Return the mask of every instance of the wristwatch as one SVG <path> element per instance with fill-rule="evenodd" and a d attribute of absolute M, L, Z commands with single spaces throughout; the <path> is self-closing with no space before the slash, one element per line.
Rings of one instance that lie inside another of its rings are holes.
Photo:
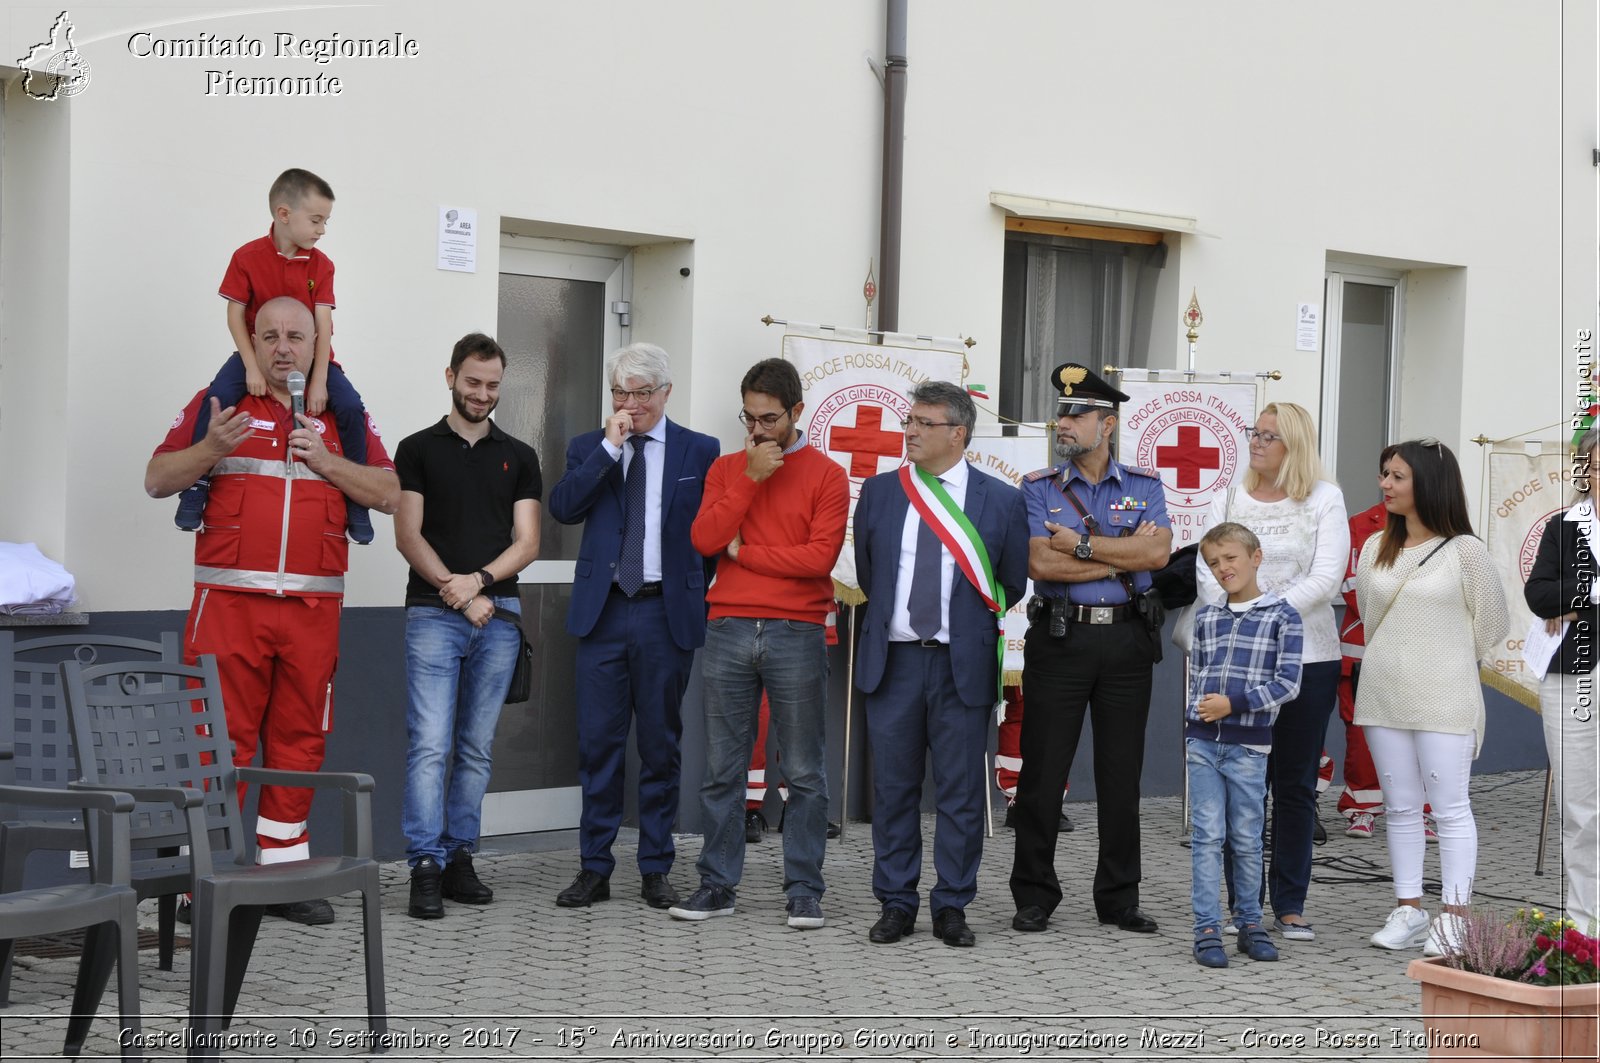
<path fill-rule="evenodd" d="M 1090 534 L 1086 531 L 1082 533 L 1080 541 L 1074 549 L 1074 554 L 1076 558 L 1086 561 L 1092 559 L 1093 553 Z"/>
<path fill-rule="evenodd" d="M 479 569 L 477 575 L 482 579 L 482 586 L 486 589 L 495 582 L 494 578 L 490 572 L 486 569 Z"/>

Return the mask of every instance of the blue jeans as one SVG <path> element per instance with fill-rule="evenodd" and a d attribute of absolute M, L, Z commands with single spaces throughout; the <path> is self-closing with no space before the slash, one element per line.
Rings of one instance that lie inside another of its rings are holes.
<path fill-rule="evenodd" d="M 1297 698 L 1282 706 L 1273 727 L 1272 748 L 1268 768 L 1268 781 L 1272 796 L 1272 847 L 1265 892 L 1276 916 L 1303 915 L 1312 872 L 1318 772 L 1329 719 L 1337 700 L 1339 661 L 1309 662 L 1303 666 L 1301 691 Z M 1229 902 L 1237 907 L 1237 892 L 1229 866 Z"/>
<path fill-rule="evenodd" d="M 1234 744 L 1186 737 L 1185 750 L 1191 810 L 1192 900 L 1196 936 L 1206 929 L 1220 930 L 1224 838 L 1229 844 L 1235 890 L 1235 921 L 1238 926 L 1261 922 L 1262 833 L 1268 754 Z"/>
<path fill-rule="evenodd" d="M 480 829 L 482 800 L 490 780 L 493 737 L 521 644 L 516 626 L 496 618 L 477 629 L 459 612 L 443 607 L 407 607 L 406 650 L 408 697 L 408 747 L 402 825 L 407 841 L 408 863 L 414 866 L 427 855 L 443 864 L 458 851 L 475 852 Z M 495 597 L 496 606 L 520 614 L 518 597 Z"/>
<path fill-rule="evenodd" d="M 789 620 L 725 617 L 710 620 L 702 660 L 706 741 L 706 768 L 701 794 L 706 839 L 696 867 L 704 884 L 733 889 L 741 880 L 745 853 L 744 820 L 747 769 L 757 728 L 760 697 L 764 689 L 770 702 L 770 727 L 775 733 L 789 793 L 784 822 L 784 893 L 789 897 L 820 897 L 825 890 L 821 871 L 826 843 L 828 796 L 825 769 L 826 690 L 828 667 L 823 625 Z"/>

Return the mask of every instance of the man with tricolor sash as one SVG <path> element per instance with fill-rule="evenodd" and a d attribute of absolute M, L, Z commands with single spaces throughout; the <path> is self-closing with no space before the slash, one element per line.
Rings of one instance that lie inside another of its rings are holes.
<path fill-rule="evenodd" d="M 875 943 L 892 943 L 912 931 L 918 909 L 922 854 L 920 811 L 925 758 L 931 752 L 937 817 L 934 846 L 936 882 L 929 895 L 934 934 L 950 946 L 970 946 L 975 942 L 963 910 L 974 897 L 983 841 L 984 763 L 990 714 L 1000 696 L 1001 617 L 1026 586 L 1028 546 L 1026 509 L 1020 492 L 965 461 L 977 414 L 968 392 L 953 383 L 929 381 L 912 389 L 910 413 L 904 422 L 908 466 L 865 480 L 856 509 L 854 551 L 859 584 L 868 596 L 859 644 L 856 684 L 863 691 L 873 774 L 874 893 L 883 909 L 868 938 Z"/>

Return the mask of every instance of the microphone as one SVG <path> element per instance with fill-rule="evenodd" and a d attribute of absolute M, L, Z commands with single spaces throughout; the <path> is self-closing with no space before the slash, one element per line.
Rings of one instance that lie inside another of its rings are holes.
<path fill-rule="evenodd" d="M 292 411 L 296 418 L 293 427 L 298 427 L 298 416 L 305 414 L 305 398 L 306 380 L 304 375 L 298 371 L 292 371 L 287 375 L 286 382 L 291 397 Z"/>
<path fill-rule="evenodd" d="M 290 431 L 298 427 L 298 416 L 305 414 L 305 397 L 306 379 L 300 371 L 291 371 L 286 377 L 286 384 L 291 396 L 291 405 L 293 416 Z"/>

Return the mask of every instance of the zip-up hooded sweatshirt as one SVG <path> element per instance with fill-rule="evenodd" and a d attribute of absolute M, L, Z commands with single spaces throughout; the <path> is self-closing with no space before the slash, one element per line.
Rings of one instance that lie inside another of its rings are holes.
<path fill-rule="evenodd" d="M 1281 706 L 1299 695 L 1302 672 L 1303 629 L 1299 613 L 1281 597 L 1267 593 L 1241 614 L 1222 604 L 1206 604 L 1196 614 L 1190 691 L 1186 709 L 1185 737 L 1245 745 L 1271 746 L 1273 724 Z M 1231 714 L 1211 724 L 1200 720 L 1197 709 L 1200 699 L 1211 693 L 1225 694 L 1230 700 Z"/>

